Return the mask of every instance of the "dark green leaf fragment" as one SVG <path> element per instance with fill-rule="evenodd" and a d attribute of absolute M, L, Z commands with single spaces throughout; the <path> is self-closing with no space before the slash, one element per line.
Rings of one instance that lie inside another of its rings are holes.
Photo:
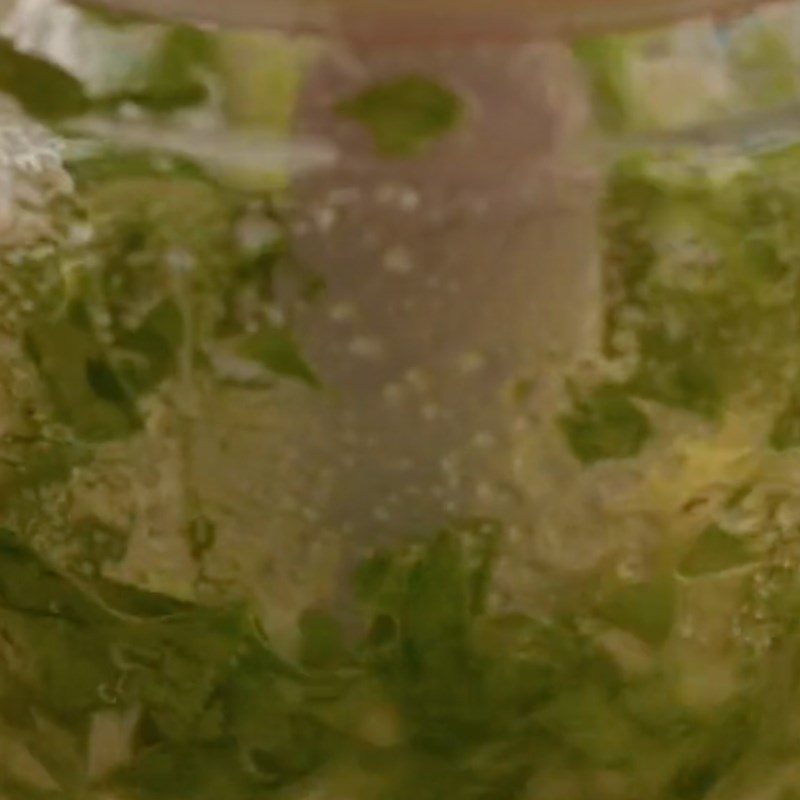
<path fill-rule="evenodd" d="M 239 800 L 252 800 L 259 797 L 257 780 L 243 772 L 239 752 L 232 743 L 201 745 L 163 745 L 144 752 L 133 765 L 119 772 L 115 777 L 115 784 L 133 793 L 136 800 Z"/>
<path fill-rule="evenodd" d="M 311 668 L 329 668 L 341 663 L 347 658 L 347 647 L 342 628 L 336 619 L 326 612 L 315 610 L 307 610 L 300 618 L 301 646 L 300 658 L 303 664 Z"/>
<path fill-rule="evenodd" d="M 743 256 L 747 269 L 756 279 L 770 283 L 774 283 L 780 281 L 788 275 L 791 269 L 790 264 L 779 254 L 776 243 L 765 238 L 752 238 L 745 243 Z"/>
<path fill-rule="evenodd" d="M 783 409 L 775 419 L 769 437 L 769 446 L 778 451 L 786 451 L 800 446 L 800 394 L 796 390 L 790 397 Z"/>
<path fill-rule="evenodd" d="M 562 693 L 537 713 L 536 718 L 538 722 L 567 745 L 579 751 L 583 757 L 593 764 L 604 767 L 623 767 L 630 764 L 642 747 L 643 733 L 627 715 L 615 697 L 600 687 L 590 683 Z"/>
<path fill-rule="evenodd" d="M 715 352 L 715 348 L 705 345 L 700 336 L 671 337 L 663 328 L 655 328 L 643 333 L 641 337 L 641 364 L 628 386 L 632 395 L 659 402 L 667 406 L 683 409 L 711 418 L 718 415 L 722 402 L 723 392 L 719 375 L 721 351 Z"/>
<path fill-rule="evenodd" d="M 176 370 L 179 350 L 184 340 L 184 320 L 176 302 L 171 299 L 165 299 L 155 307 L 136 330 L 122 333 L 118 338 L 117 343 L 121 353 L 119 369 L 126 384 L 138 393 L 150 391 Z"/>
<path fill-rule="evenodd" d="M 140 621 L 155 620 L 190 615 L 197 607 L 190 602 L 155 592 L 100 578 L 94 578 L 91 583 L 90 596 L 104 609 L 116 617 Z"/>
<path fill-rule="evenodd" d="M 13 534 L 4 531 L 0 537 L 0 632 L 26 660 L 26 681 L 45 710 L 51 713 L 70 716 L 84 714 L 104 705 L 101 688 L 112 684 L 113 670 L 102 642 L 108 615 L 74 583 L 66 579 L 19 542 Z"/>
<path fill-rule="evenodd" d="M 130 102 L 156 112 L 166 112 L 200 104 L 208 98 L 209 91 L 206 73 L 213 63 L 214 49 L 212 39 L 207 33 L 194 28 L 179 26 L 171 29 L 151 65 L 144 85 L 133 88 L 111 97 L 103 98 L 104 102 L 114 104 Z"/>
<path fill-rule="evenodd" d="M 668 788 L 668 796 L 683 800 L 700 800 L 709 796 L 714 787 L 730 775 L 736 765 L 753 748 L 754 722 L 747 708 L 726 708 L 706 728 L 695 731 L 689 740 L 690 744 Z"/>
<path fill-rule="evenodd" d="M 240 348 L 241 355 L 255 361 L 275 374 L 298 380 L 314 388 L 320 388 L 321 384 L 316 374 L 301 354 L 293 336 L 288 329 L 269 325 L 251 335 L 242 342 Z"/>
<path fill-rule="evenodd" d="M 37 788 L 11 776 L 7 776 L 0 774 L 0 792 L 6 800 L 60 800 L 61 791 L 56 790 L 49 790 L 42 788 Z"/>
<path fill-rule="evenodd" d="M 0 629 L 26 657 L 30 690 L 43 709 L 57 714 L 82 715 L 109 704 L 138 705 L 161 741 L 200 740 L 219 734 L 212 701 L 214 692 L 229 673 L 238 654 L 256 645 L 255 634 L 239 609 L 197 606 L 91 577 L 72 580 L 51 567 L 10 533 L 0 536 Z"/>
<path fill-rule="evenodd" d="M 164 110 L 196 104 L 205 100 L 208 94 L 208 89 L 198 72 L 212 63 L 214 51 L 212 39 L 208 34 L 195 28 L 185 27 L 175 27 L 168 35 L 159 57 L 153 66 L 148 90 L 140 97 L 139 102 L 156 110 Z"/>
<path fill-rule="evenodd" d="M 96 396 L 112 404 L 123 407 L 129 402 L 128 394 L 114 371 L 105 359 L 98 357 L 89 357 L 86 362 L 86 381 Z"/>
<path fill-rule="evenodd" d="M 610 623 L 637 636 L 645 642 L 655 646 L 664 642 L 672 630 L 675 612 L 676 595 L 674 579 L 667 577 L 659 577 L 648 582 L 624 585 L 617 588 L 601 603 L 598 614 Z"/>
<path fill-rule="evenodd" d="M 61 68 L 39 57 L 21 52 L 9 40 L 0 38 L 0 92 L 4 92 L 14 97 L 30 115 L 46 121 L 53 121 L 82 114 L 88 111 L 90 103 L 80 82 Z"/>
<path fill-rule="evenodd" d="M 25 545 L 11 531 L 1 530 L 0 535 L 0 608 L 43 618 L 65 619 L 80 624 L 102 620 L 104 616 L 102 610 L 76 585 L 47 564 Z"/>
<path fill-rule="evenodd" d="M 731 534 L 716 526 L 709 526 L 696 540 L 680 562 L 679 573 L 686 577 L 699 577 L 723 572 L 752 563 L 753 559 L 742 539 Z"/>
<path fill-rule="evenodd" d="M 89 19 L 110 27 L 123 27 L 141 22 L 142 18 L 138 16 L 124 12 L 113 11 L 106 8 L 99 7 L 90 0 L 86 0 L 75 5 L 81 5 L 81 12 Z"/>
<path fill-rule="evenodd" d="M 574 409 L 560 418 L 560 423 L 572 452 L 582 463 L 591 464 L 599 461 L 632 457 L 638 454 L 651 434 L 651 427 L 647 416 L 617 387 L 609 385 L 597 388 L 589 397 L 576 401 Z"/>
<path fill-rule="evenodd" d="M 214 740 L 222 734 L 220 711 L 214 707 L 215 693 L 230 671 L 235 658 L 247 648 L 246 628 L 236 610 L 193 607 L 187 614 L 162 619 L 141 627 L 127 626 L 113 648 L 115 663 L 126 675 L 125 692 L 129 702 L 141 702 L 160 740 L 177 742 Z"/>
<path fill-rule="evenodd" d="M 300 691 L 304 684 L 303 673 L 281 662 L 265 648 L 253 648 L 239 659 L 235 669 L 219 691 L 229 729 L 237 739 L 248 771 L 271 789 L 294 782 L 303 777 L 326 761 L 331 749 L 330 732 L 314 716 L 312 702 Z"/>
<path fill-rule="evenodd" d="M 368 131 L 379 154 L 392 157 L 408 157 L 421 153 L 432 143 L 454 129 L 464 116 L 464 106 L 460 98 L 450 90 L 427 78 L 416 75 L 408 75 L 369 88 L 356 95 L 337 104 L 336 112 L 359 123 Z"/>
<path fill-rule="evenodd" d="M 178 179 L 199 180 L 208 183 L 214 183 L 213 179 L 195 162 L 187 158 L 171 154 L 160 153 L 144 150 L 123 150 L 105 145 L 101 148 L 88 154 L 75 154 L 68 160 L 67 165 L 72 176 L 81 186 L 124 178 L 136 178 L 158 176 L 170 176 Z"/>
<path fill-rule="evenodd" d="M 487 522 L 476 520 L 454 525 L 440 532 L 431 540 L 414 544 L 394 554 L 381 553 L 366 561 L 356 576 L 356 590 L 366 609 L 372 613 L 372 624 L 367 644 L 369 657 L 408 715 L 413 734 L 424 746 L 439 750 L 449 750 L 481 736 L 487 721 L 487 686 L 473 638 L 473 625 L 485 602 L 487 577 L 491 570 L 497 527 Z"/>
<path fill-rule="evenodd" d="M 62 421 L 71 426 L 80 437 L 89 440 L 106 440 L 129 434 L 141 425 L 134 399 L 129 395 L 93 334 L 82 326 L 68 319 L 35 322 L 28 328 L 26 340 L 27 346 L 49 389 L 58 415 Z"/>
<path fill-rule="evenodd" d="M 275 655 L 248 615 L 237 608 L 201 606 L 90 576 L 76 580 L 55 569 L 8 531 L 0 536 L 0 654 L 11 653 L 26 668 L 14 672 L 12 659 L 0 658 L 0 722 L 20 732 L 20 741 L 41 745 L 33 752 L 61 783 L 52 800 L 85 794 L 86 733 L 97 708 L 142 709 L 131 760 L 91 789 L 132 800 L 261 800 L 304 796 L 316 786 L 341 796 L 403 800 L 414 794 L 425 800 L 514 800 L 527 795 L 590 796 L 596 785 L 620 787 L 613 796 L 699 800 L 731 774 L 762 728 L 773 732 L 773 714 L 759 715 L 758 694 L 738 706 L 696 715 L 676 699 L 669 676 L 656 669 L 641 678 L 629 678 L 596 646 L 586 619 L 536 618 L 520 613 L 493 614 L 487 597 L 498 531 L 496 525 L 479 520 L 453 524 L 433 537 L 406 542 L 369 559 L 355 575 L 366 635 L 353 646 L 336 620 L 324 611 L 309 610 L 300 618 L 301 664 L 296 667 Z M 672 625 L 673 581 L 656 577 L 650 582 L 609 592 L 602 618 L 653 643 L 663 641 Z M 399 717 L 397 738 L 388 746 L 363 740 L 360 725 L 364 712 L 388 708 Z M 319 690 L 340 681 L 336 693 Z M 37 725 L 51 720 L 46 737 Z"/>

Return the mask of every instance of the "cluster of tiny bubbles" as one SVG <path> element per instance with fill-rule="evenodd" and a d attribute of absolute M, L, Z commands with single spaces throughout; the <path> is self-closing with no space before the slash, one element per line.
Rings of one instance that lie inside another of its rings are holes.
<path fill-rule="evenodd" d="M 68 520 L 70 508 L 70 499 L 60 486 L 44 486 L 36 490 L 36 504 L 33 515 L 29 507 L 23 507 L 18 522 L 31 536 L 33 544 L 56 563 L 66 565 L 71 555 L 71 547 L 68 534 Z"/>
<path fill-rule="evenodd" d="M 29 364 L 16 360 L 10 365 L 10 393 L 13 399 L 19 404 L 30 400 L 35 397 L 37 386 L 38 385 L 33 375 Z"/>
<path fill-rule="evenodd" d="M 635 329 L 618 326 L 611 330 L 609 338 L 609 349 L 614 355 L 606 363 L 609 376 L 623 382 L 634 374 L 640 362 L 640 338 Z"/>
<path fill-rule="evenodd" d="M 0 310 L 5 327 L 10 330 L 15 330 L 24 318 L 41 310 L 49 310 L 62 304 L 65 293 L 66 271 L 76 266 L 81 260 L 78 248 L 66 246 L 58 233 L 49 236 L 33 244 L 5 250 L 0 254 Z"/>
<path fill-rule="evenodd" d="M 236 221 L 234 231 L 236 243 L 240 251 L 246 255 L 256 255 L 279 242 L 283 234 L 281 227 L 268 210 L 262 203 L 251 203 L 245 208 Z"/>
<path fill-rule="evenodd" d="M 800 510 L 797 494 L 788 487 L 781 492 L 777 490 L 751 492 L 742 504 L 748 514 L 742 528 L 749 533 L 757 533 L 751 540 L 760 547 L 760 563 L 749 582 L 749 592 L 733 622 L 735 636 L 755 658 L 762 656 L 787 633 L 787 609 L 780 610 L 781 601 L 797 593 L 797 575 L 800 570 Z M 725 522 L 735 531 L 737 526 L 733 515 L 729 514 Z M 754 507 L 754 503 L 760 503 L 760 507 Z"/>

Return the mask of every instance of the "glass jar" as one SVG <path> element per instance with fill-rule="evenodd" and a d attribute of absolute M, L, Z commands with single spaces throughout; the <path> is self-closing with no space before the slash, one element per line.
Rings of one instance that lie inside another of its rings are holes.
<path fill-rule="evenodd" d="M 0 42 L 0 625 L 0 797 L 124 800 L 679 800 L 789 800 L 800 793 L 800 754 L 796 747 L 800 577 L 800 169 L 800 5 L 791 2 L 559 3 L 276 3 L 127 0 L 106 4 L 19 0 L 6 11 Z"/>

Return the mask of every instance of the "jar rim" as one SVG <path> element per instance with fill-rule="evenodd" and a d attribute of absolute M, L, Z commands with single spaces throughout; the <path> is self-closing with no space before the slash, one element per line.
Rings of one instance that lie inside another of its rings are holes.
<path fill-rule="evenodd" d="M 619 30 L 657 25 L 706 14 L 725 16 L 746 13 L 766 0 L 436 0 L 262 0 L 100 0 L 75 0 L 78 4 L 166 19 L 219 26 L 253 29 L 258 28 L 313 32 L 338 31 L 345 35 L 378 43 L 439 41 L 443 42 L 515 40 L 553 36 L 573 36 L 589 32 Z"/>

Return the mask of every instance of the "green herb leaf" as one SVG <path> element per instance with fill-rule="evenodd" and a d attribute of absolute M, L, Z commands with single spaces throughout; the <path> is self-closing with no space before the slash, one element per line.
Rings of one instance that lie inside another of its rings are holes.
<path fill-rule="evenodd" d="M 156 112 L 166 112 L 200 104 L 208 98 L 209 91 L 207 73 L 213 65 L 213 41 L 208 34 L 195 28 L 179 26 L 169 30 L 159 51 L 150 66 L 145 84 L 105 99 L 105 103 L 119 104 L 125 102 L 131 102 Z"/>
<path fill-rule="evenodd" d="M 380 554 L 367 561 L 356 577 L 357 592 L 374 616 L 369 641 L 371 657 L 403 708 L 407 708 L 413 735 L 430 747 L 449 749 L 481 736 L 481 730 L 487 723 L 487 699 L 484 675 L 473 642 L 473 625 L 484 604 L 488 574 L 491 570 L 497 527 L 487 522 L 478 520 L 457 525 L 442 531 L 430 541 L 418 543 L 392 555 Z"/>
<path fill-rule="evenodd" d="M 31 354 L 49 388 L 58 416 L 73 428 L 79 436 L 88 440 L 105 440 L 127 435 L 140 426 L 139 417 L 134 401 L 128 394 L 92 333 L 68 319 L 36 322 L 29 327 L 26 341 Z"/>
<path fill-rule="evenodd" d="M 83 624 L 102 621 L 105 615 L 102 610 L 75 585 L 48 565 L 8 530 L 0 530 L 0 609 L 43 618 L 64 619 Z"/>
<path fill-rule="evenodd" d="M 665 794 L 684 800 L 700 800 L 709 796 L 715 786 L 728 779 L 738 762 L 753 749 L 754 723 L 746 708 L 735 705 L 723 709 L 719 716 L 708 724 L 693 731 L 683 758 L 677 767 Z"/>
<path fill-rule="evenodd" d="M 327 613 L 315 610 L 307 610 L 300 619 L 300 631 L 302 636 L 300 657 L 303 664 L 312 668 L 321 668 L 332 667 L 347 659 L 347 650 L 343 632 L 337 620 Z"/>
<path fill-rule="evenodd" d="M 235 609 L 205 609 L 194 607 L 186 614 L 155 621 L 142 627 L 124 626 L 113 648 L 115 663 L 124 670 L 127 678 L 125 696 L 129 703 L 141 702 L 159 740 L 180 742 L 214 740 L 222 734 L 220 711 L 214 707 L 215 694 L 230 672 L 235 659 L 248 649 L 248 640 L 241 616 Z"/>
<path fill-rule="evenodd" d="M 791 272 L 791 265 L 780 255 L 776 242 L 757 238 L 750 240 L 745 244 L 743 257 L 746 265 L 756 279 L 770 283 L 780 282 Z"/>
<path fill-rule="evenodd" d="M 319 379 L 300 353 L 297 345 L 288 329 L 271 326 L 266 326 L 259 331 L 246 338 L 241 344 L 240 351 L 242 355 L 257 362 L 271 372 L 303 382 L 314 388 L 322 387 Z"/>
<path fill-rule="evenodd" d="M 616 387 L 606 386 L 597 389 L 586 399 L 578 401 L 573 411 L 561 417 L 560 423 L 573 454 L 584 464 L 591 464 L 599 461 L 631 457 L 638 454 L 651 434 L 651 426 L 646 415 Z"/>
<path fill-rule="evenodd" d="M 671 632 L 675 614 L 676 595 L 674 579 L 668 578 L 659 578 L 646 583 L 629 584 L 618 588 L 600 605 L 599 615 L 612 624 L 635 635 L 647 643 L 656 646 L 663 643 Z"/>
<path fill-rule="evenodd" d="M 705 576 L 720 573 L 752 563 L 753 559 L 742 539 L 731 534 L 716 526 L 710 526 L 701 534 L 681 560 L 678 572 L 683 576 L 692 578 Z"/>
<path fill-rule="evenodd" d="M 711 348 L 705 348 L 703 342 L 689 337 L 672 338 L 664 329 L 655 328 L 641 335 L 641 364 L 628 386 L 633 395 L 659 402 L 665 405 L 690 411 L 712 418 L 718 414 L 721 407 L 723 396 L 719 372 L 725 365 L 720 363 L 720 355 Z"/>
<path fill-rule="evenodd" d="M 184 323 L 182 313 L 173 299 L 165 299 L 150 313 L 136 330 L 124 333 L 118 337 L 117 344 L 128 356 L 120 365 L 120 371 L 126 384 L 137 392 L 146 392 L 153 389 L 173 372 L 177 365 L 177 356 L 184 339 Z"/>
<path fill-rule="evenodd" d="M 335 109 L 339 114 L 356 121 L 365 127 L 371 136 L 376 149 L 381 155 L 393 157 L 406 157 L 420 154 L 435 141 L 454 129 L 464 116 L 463 102 L 454 93 L 431 80 L 422 76 L 410 75 L 371 87 L 353 97 L 338 103 Z"/>
<path fill-rule="evenodd" d="M 583 66 L 590 85 L 595 112 L 599 121 L 610 131 L 623 131 L 629 121 L 630 108 L 628 106 L 630 90 L 628 84 L 628 55 L 626 51 L 624 39 L 619 37 L 604 36 L 584 39 L 575 43 L 572 51 Z"/>
<path fill-rule="evenodd" d="M 72 581 L 52 568 L 7 532 L 0 539 L 0 630 L 26 660 L 26 678 L 35 699 L 45 711 L 79 717 L 110 704 L 139 705 L 160 740 L 202 739 L 215 733 L 218 727 L 213 716 L 211 697 L 230 670 L 237 654 L 256 642 L 238 609 L 216 609 L 178 603 L 146 592 L 90 578 Z"/>
<path fill-rule="evenodd" d="M 77 587 L 39 559 L 10 533 L 4 531 L 0 537 L 0 630 L 26 660 L 26 679 L 46 710 L 62 715 L 85 714 L 105 704 L 101 689 L 111 685 L 114 672 L 102 642 L 102 633 L 108 617 L 103 610 Z"/>
<path fill-rule="evenodd" d="M 138 178 L 160 176 L 169 176 L 177 179 L 196 180 L 214 184 L 213 179 L 193 160 L 172 154 L 155 153 L 147 150 L 118 150 L 105 144 L 102 148 L 86 153 L 67 154 L 69 158 L 67 163 L 70 173 L 79 185 L 83 186 L 126 178 Z"/>
<path fill-rule="evenodd" d="M 679 707 L 668 680 L 655 671 L 641 684 L 630 684 L 572 620 L 540 620 L 521 614 L 493 615 L 487 611 L 486 592 L 498 529 L 480 520 L 453 525 L 432 538 L 417 540 L 372 558 L 358 573 L 358 589 L 370 633 L 353 648 L 330 615 L 311 610 L 300 619 L 302 669 L 278 659 L 240 608 L 200 606 L 89 576 L 73 579 L 54 568 L 8 531 L 0 534 L 0 724 L 11 729 L 60 785 L 53 798 L 99 789 L 137 800 L 260 800 L 306 796 L 311 786 L 330 790 L 331 796 L 403 799 L 413 790 L 426 800 L 448 797 L 476 800 L 514 800 L 533 788 L 550 797 L 548 775 L 557 777 L 556 787 L 593 786 L 598 774 L 613 774 L 638 796 L 698 799 L 732 771 L 762 718 L 747 705 L 699 720 Z M 96 786 L 86 786 L 87 734 L 96 711 L 136 709 L 140 719 L 129 761 Z M 671 625 L 672 588 L 656 580 L 617 595 L 606 605 L 607 619 L 653 642 L 662 640 Z M 388 708 L 400 717 L 392 746 L 365 744 L 361 731 L 365 715 Z M 391 620 L 385 636 L 374 636 L 380 620 Z M 322 694 L 319 688 L 338 681 L 339 691 Z"/>
<path fill-rule="evenodd" d="M 537 713 L 536 718 L 539 723 L 570 747 L 577 750 L 592 763 L 602 767 L 627 767 L 643 748 L 643 733 L 627 715 L 614 697 L 600 687 L 589 684 L 561 694 Z"/>
<path fill-rule="evenodd" d="M 794 367 L 797 333 L 795 263 L 796 238 L 784 224 L 798 213 L 800 200 L 791 175 L 795 174 L 797 154 L 791 146 L 764 154 L 741 156 L 740 168 L 723 175 L 718 165 L 683 153 L 643 153 L 625 156 L 614 168 L 603 210 L 604 243 L 603 254 L 607 307 L 605 341 L 607 355 L 630 363 L 630 377 L 624 385 L 629 395 L 718 420 L 729 398 L 764 398 Z M 780 443 L 791 420 L 783 419 L 775 438 Z"/>
<path fill-rule="evenodd" d="M 134 764 L 115 775 L 114 783 L 124 790 L 130 791 L 137 800 L 242 800 L 249 800 L 260 797 L 257 781 L 243 771 L 239 751 L 230 744 L 185 744 L 160 746 L 144 752 Z"/>

